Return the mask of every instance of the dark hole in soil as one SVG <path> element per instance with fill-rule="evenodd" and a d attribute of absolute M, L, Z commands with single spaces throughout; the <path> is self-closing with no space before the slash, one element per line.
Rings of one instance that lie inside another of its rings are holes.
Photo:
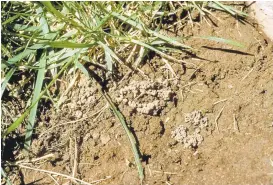
<path fill-rule="evenodd" d="M 162 136 L 165 132 L 165 129 L 163 121 L 160 121 L 161 131 L 160 129 L 160 133 Z"/>
<path fill-rule="evenodd" d="M 147 164 L 149 164 L 149 160 L 151 157 L 151 155 L 145 154 L 143 154 L 142 157 L 142 161 L 146 163 Z"/>

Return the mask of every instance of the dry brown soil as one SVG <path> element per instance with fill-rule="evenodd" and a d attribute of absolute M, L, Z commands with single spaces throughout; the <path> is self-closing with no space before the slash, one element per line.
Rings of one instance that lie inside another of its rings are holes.
<path fill-rule="evenodd" d="M 142 75 L 136 74 L 109 88 L 109 93 L 131 125 L 138 141 L 143 160 L 142 164 L 145 170 L 145 179 L 143 184 L 152 185 L 170 184 L 174 185 L 187 184 L 273 184 L 273 128 L 273 44 L 254 26 L 252 20 L 243 24 L 226 14 L 218 13 L 217 16 L 222 22 L 217 22 L 217 26 L 209 25 L 204 21 L 198 25 L 184 27 L 179 34 L 186 36 L 214 36 L 231 39 L 244 43 L 246 47 L 241 48 L 203 39 L 191 38 L 185 42 L 198 50 L 197 57 L 179 56 L 187 62 L 194 63 L 198 68 L 188 67 L 185 71 L 181 64 L 170 63 L 175 72 L 177 77 L 172 74 L 161 58 L 156 56 L 140 68 L 150 79 L 145 79 Z M 95 84 L 80 74 L 76 84 L 64 99 L 64 103 L 60 106 L 60 110 L 56 113 L 53 108 L 39 125 L 38 136 L 33 142 L 33 152 L 39 157 L 54 153 L 55 158 L 33 163 L 32 167 L 48 170 L 65 174 L 90 182 L 101 179 L 98 184 L 125 185 L 135 185 L 140 184 L 132 152 L 126 135 L 121 125 L 108 108 L 105 99 L 98 93 Z M 208 118 L 208 126 L 199 133 L 203 138 L 202 142 L 195 146 L 185 148 L 183 143 L 176 142 L 172 136 L 172 132 L 180 125 L 185 125 L 185 114 L 195 111 L 199 111 Z M 48 174 L 26 169 L 21 169 L 25 183 L 44 184 L 55 184 Z M 75 183 L 65 178 L 53 176 L 61 184 L 70 184 Z M 143 84 L 141 92 L 136 90 L 136 84 Z M 127 92 L 121 96 L 121 91 L 124 87 Z M 168 91 L 168 95 L 161 95 L 163 91 Z M 150 94 L 140 94 L 149 90 Z M 148 103 L 155 103 L 155 107 Z M 157 81 L 156 85 L 150 85 Z"/>

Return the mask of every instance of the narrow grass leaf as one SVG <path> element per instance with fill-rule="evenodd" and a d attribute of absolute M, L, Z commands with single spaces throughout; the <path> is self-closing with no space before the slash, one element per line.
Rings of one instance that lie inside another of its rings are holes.
<path fill-rule="evenodd" d="M 121 64 L 125 64 L 120 60 L 122 59 L 118 59 L 120 58 L 111 50 L 113 49 L 110 49 L 107 45 L 100 41 L 98 41 L 98 44 L 103 47 L 103 48 L 105 51 L 106 52 L 109 54 L 116 60 Z"/>
<path fill-rule="evenodd" d="M 237 14 L 241 16 L 247 16 L 249 15 L 241 11 L 237 10 L 230 6 L 225 5 L 217 1 L 213 1 L 213 3 L 211 2 L 207 5 L 209 5 L 209 7 L 220 10 L 226 11 L 232 15 L 235 16 Z"/>
<path fill-rule="evenodd" d="M 11 183 L 10 179 L 8 177 L 6 174 L 2 166 L 1 166 L 1 179 L 4 178 L 6 182 L 7 185 L 12 185 L 12 183 Z M 2 180 L 1 181 L 2 181 Z"/>
<path fill-rule="evenodd" d="M 90 78 L 91 78 L 90 74 L 89 73 L 83 65 L 78 61 L 76 61 L 76 67 L 79 68 L 80 71 L 85 75 Z"/>
<path fill-rule="evenodd" d="M 2 23 L 2 26 L 9 23 L 13 22 L 14 20 L 20 17 L 20 14 L 18 14 L 16 15 L 11 17 Z"/>
<path fill-rule="evenodd" d="M 124 22 L 125 22 L 130 25 L 142 31 L 144 31 L 144 30 L 143 26 L 139 23 L 138 23 L 135 21 L 131 20 L 131 19 L 119 14 L 120 13 L 115 12 L 111 12 L 111 14 Z"/>
<path fill-rule="evenodd" d="M 36 50 L 34 50 L 26 49 L 26 50 L 20 53 L 7 61 L 9 64 L 14 64 L 20 61 L 24 58 L 30 55 L 31 54 L 36 52 Z"/>
<path fill-rule="evenodd" d="M 69 38 L 73 36 L 78 33 L 78 30 L 72 30 L 68 32 L 61 36 L 60 38 Z"/>
<path fill-rule="evenodd" d="M 134 27 L 142 31 L 145 31 L 150 34 L 163 40 L 167 41 L 167 42 L 176 46 L 179 46 L 188 49 L 192 49 L 192 48 L 179 42 L 174 38 L 167 36 L 165 36 L 155 31 L 150 30 L 146 28 L 141 24 L 126 17 L 115 12 L 112 12 L 112 16 L 113 15 L 121 20 Z"/>
<path fill-rule="evenodd" d="M 33 105 L 35 101 L 39 99 L 39 95 L 40 95 L 42 89 L 43 83 L 45 77 L 46 67 L 46 52 L 44 52 L 42 58 L 41 56 L 41 60 L 39 62 L 39 68 L 36 80 L 34 91 L 33 94 L 32 103 Z M 38 103 L 36 103 L 31 110 L 29 116 L 26 128 L 27 128 L 25 139 L 24 147 L 28 149 L 30 147 L 31 141 L 31 137 L 32 135 L 35 122 L 35 120 L 37 112 Z"/>
<path fill-rule="evenodd" d="M 1 84 L 1 99 L 2 97 L 2 96 L 5 90 L 8 83 L 8 82 L 16 70 L 15 66 L 13 69 L 12 67 L 6 75 L 3 82 Z"/>
<path fill-rule="evenodd" d="M 150 33 L 153 33 L 151 34 L 161 39 L 166 41 L 171 44 L 175 46 L 179 46 L 187 49 L 194 49 L 192 48 L 191 47 L 186 45 L 179 42 L 174 38 L 173 37 L 165 36 L 159 33 L 154 31 L 150 31 Z"/>
<path fill-rule="evenodd" d="M 18 128 L 19 126 L 24 120 L 29 113 L 30 111 L 30 109 L 27 109 L 20 117 L 15 120 L 17 121 L 15 121 L 8 127 L 6 131 L 6 132 L 1 136 L 4 137 L 10 133 L 11 132 Z"/>
<path fill-rule="evenodd" d="M 100 20 L 97 26 L 94 30 L 95 31 L 96 31 L 102 27 L 112 16 L 111 14 L 107 14 L 109 15 L 104 16 L 102 20 Z"/>
<path fill-rule="evenodd" d="M 1 50 L 4 54 L 10 58 L 12 57 L 11 54 L 7 48 L 1 43 Z"/>
<path fill-rule="evenodd" d="M 35 44 L 31 46 L 27 49 L 35 50 L 42 49 L 48 48 L 46 47 L 49 47 L 44 44 Z"/>
<path fill-rule="evenodd" d="M 78 24 L 78 23 L 73 20 L 68 18 L 65 16 L 60 12 L 56 9 L 54 7 L 51 3 L 50 1 L 42 1 L 41 3 L 54 15 L 58 17 L 59 19 L 64 20 L 70 23 L 74 26 L 79 28 L 83 30 L 82 26 Z"/>
<path fill-rule="evenodd" d="M 163 57 L 164 57 L 170 60 L 174 61 L 178 61 L 178 60 L 162 52 L 154 47 L 151 46 L 141 41 L 132 39 L 131 41 L 134 43 L 149 49 L 156 52 L 157 53 Z"/>
<path fill-rule="evenodd" d="M 57 57 L 58 62 L 60 60 L 61 60 L 65 59 L 74 55 L 80 51 L 81 50 L 83 49 L 70 49 L 66 50 L 66 51 L 63 55 L 59 55 L 59 57 Z"/>
<path fill-rule="evenodd" d="M 17 31 L 33 32 L 38 32 L 40 31 L 42 27 L 40 26 L 32 26 L 20 24 L 14 24 L 13 28 Z"/>
<path fill-rule="evenodd" d="M 94 43 L 88 44 L 78 43 L 74 43 L 67 41 L 54 41 L 50 42 L 43 43 L 46 44 L 54 48 L 87 48 L 92 46 L 96 44 Z"/>
<path fill-rule="evenodd" d="M 46 87 L 40 94 L 37 100 L 31 104 L 32 105 L 28 107 L 25 112 L 10 125 L 2 136 L 2 138 L 4 137 L 19 127 L 20 125 L 28 115 L 31 110 L 38 102 L 49 88 L 54 84 L 57 79 L 63 72 L 72 62 L 74 58 L 71 59 L 71 60 L 64 65 L 63 66 L 56 76 L 54 76 L 54 77 L 51 81 Z"/>
<path fill-rule="evenodd" d="M 138 171 L 139 177 L 141 181 L 141 185 L 144 178 L 144 173 L 142 165 L 140 159 L 140 153 L 138 147 L 137 142 L 134 135 L 133 135 L 126 122 L 126 120 L 123 115 L 115 105 L 112 101 L 109 95 L 105 92 L 100 91 L 102 92 L 101 93 L 110 105 L 111 108 L 116 117 L 117 118 L 118 118 L 126 133 L 131 145 L 132 150 L 134 155 L 135 161 Z"/>
<path fill-rule="evenodd" d="M 235 46 L 242 48 L 243 48 L 246 46 L 238 42 L 233 40 L 227 39 L 216 37 L 209 36 L 205 36 L 203 37 L 196 37 L 194 38 L 198 38 L 210 40 L 223 43 Z"/>
<path fill-rule="evenodd" d="M 105 58 L 107 70 L 112 73 L 113 69 L 113 61 L 111 56 L 105 49 Z"/>
<path fill-rule="evenodd" d="M 43 34 L 45 34 L 49 33 L 49 27 L 47 23 L 47 21 L 44 16 L 41 16 L 40 20 L 40 24 L 42 27 Z M 37 14 L 39 14 L 43 13 L 43 10 L 40 6 L 37 10 Z"/>
<path fill-rule="evenodd" d="M 114 104 L 109 96 L 106 92 L 102 92 L 102 91 L 99 86 L 100 93 L 101 93 L 107 101 L 108 102 L 116 117 L 117 118 L 118 118 L 126 133 L 130 142 L 134 156 L 138 171 L 141 182 L 143 181 L 144 177 L 143 169 L 141 164 L 139 151 L 136 140 L 134 136 L 131 132 L 129 128 L 123 115 L 122 114 Z M 82 64 L 78 63 L 79 68 L 85 75 L 91 79 L 91 78 L 88 72 Z"/>

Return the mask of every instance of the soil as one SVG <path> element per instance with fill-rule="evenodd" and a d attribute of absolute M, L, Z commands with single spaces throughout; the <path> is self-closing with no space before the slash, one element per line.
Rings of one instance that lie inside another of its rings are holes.
<path fill-rule="evenodd" d="M 215 13 L 219 19 L 216 26 L 205 21 L 199 24 L 185 26 L 177 35 L 182 36 L 213 36 L 236 40 L 244 44 L 246 48 L 239 48 L 225 44 L 204 39 L 192 38 L 186 41 L 187 44 L 198 50 L 196 56 L 182 56 L 184 61 L 195 64 L 197 68 L 189 67 L 185 69 L 180 63 L 170 63 L 176 75 L 172 73 L 161 58 L 156 56 L 146 63 L 140 68 L 150 79 L 144 78 L 140 73 L 124 79 L 109 89 L 109 94 L 126 118 L 138 140 L 145 174 L 144 184 L 170 184 L 174 185 L 181 184 L 273 184 L 273 127 L 273 44 L 255 25 L 253 20 L 243 23 L 224 13 Z M 33 142 L 32 151 L 35 158 L 53 154 L 54 158 L 31 163 L 33 167 L 69 175 L 91 183 L 118 185 L 136 185 L 140 183 L 131 148 L 124 130 L 109 108 L 105 100 L 96 89 L 95 83 L 89 80 L 84 75 L 77 75 L 75 85 L 63 98 L 63 102 L 57 111 L 53 108 L 41 117 L 37 131 L 37 137 Z M 25 184 L 54 184 L 54 180 L 47 174 L 22 168 L 21 173 Z M 61 184 L 75 184 L 75 182 L 58 176 L 53 177 Z M 189 145 L 189 138 L 196 142 Z M 200 126 L 200 119 L 203 119 L 204 125 Z M 196 118 L 189 116 L 193 111 Z M 179 132 L 181 138 L 175 139 Z M 69 85 L 63 87 L 65 92 Z M 18 179 L 18 184 L 23 183 Z M 68 83 L 72 79 L 66 79 Z"/>

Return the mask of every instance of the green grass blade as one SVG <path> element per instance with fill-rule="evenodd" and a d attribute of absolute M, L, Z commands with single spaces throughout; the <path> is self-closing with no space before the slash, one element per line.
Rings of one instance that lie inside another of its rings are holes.
<path fill-rule="evenodd" d="M 99 30 L 112 16 L 113 15 L 109 14 L 104 17 L 103 18 L 101 21 L 100 20 L 97 26 L 94 30 L 95 31 Z"/>
<path fill-rule="evenodd" d="M 90 44 L 78 43 L 74 43 L 67 41 L 54 41 L 50 42 L 43 43 L 46 44 L 54 48 L 87 48 L 95 45 L 96 44 L 95 42 Z"/>
<path fill-rule="evenodd" d="M 66 38 L 66 39 L 71 37 L 77 34 L 78 32 L 78 30 L 72 30 L 68 32 L 61 36 L 60 38 Z"/>
<path fill-rule="evenodd" d="M 36 52 L 36 50 L 34 50 L 26 49 L 26 50 L 20 53 L 7 61 L 9 64 L 14 64 L 20 61 L 24 58 L 30 55 L 31 54 Z"/>
<path fill-rule="evenodd" d="M 1 99 L 2 97 L 2 96 L 5 90 L 8 83 L 8 82 L 16 70 L 15 66 L 13 69 L 12 67 L 6 75 L 4 80 L 1 84 Z"/>
<path fill-rule="evenodd" d="M 244 47 L 246 46 L 238 42 L 233 40 L 227 39 L 216 37 L 209 36 L 206 36 L 202 37 L 194 37 L 197 38 L 205 39 L 209 40 L 223 43 L 235 46 L 242 48 L 246 48 Z"/>
<path fill-rule="evenodd" d="M 141 184 L 144 179 L 144 173 L 142 165 L 140 160 L 140 156 L 139 151 L 136 140 L 134 136 L 131 132 L 126 122 L 126 120 L 123 115 L 114 104 L 109 96 L 106 92 L 101 92 L 102 94 L 110 105 L 110 106 L 113 111 L 115 115 L 119 120 L 123 127 L 126 133 L 131 144 L 131 145 L 135 160 L 139 175 L 141 182 Z"/>
<path fill-rule="evenodd" d="M 103 47 L 104 51 L 108 53 L 110 55 L 121 64 L 124 64 L 121 60 L 112 50 L 113 49 L 110 49 L 107 45 L 100 41 L 98 41 L 98 44 Z"/>
<path fill-rule="evenodd" d="M 128 137 L 131 144 L 134 155 L 135 160 L 139 176 L 139 177 L 141 181 L 142 182 L 144 178 L 144 174 L 140 159 L 140 156 L 136 140 L 134 136 L 131 132 L 126 122 L 124 117 L 118 109 L 113 103 L 108 95 L 109 94 L 104 93 L 103 94 L 105 98 L 108 102 L 110 104 L 111 108 L 113 111 L 115 115 L 119 120 L 123 127 Z"/>
<path fill-rule="evenodd" d="M 57 79 L 63 72 L 72 62 L 74 58 L 73 58 L 68 62 L 66 63 L 58 73 L 51 81 L 46 87 L 40 94 L 37 100 L 31 104 L 32 105 L 28 107 L 24 113 L 11 124 L 2 136 L 2 138 L 4 137 L 19 127 L 19 126 L 23 121 L 29 113 L 31 110 L 38 102 L 50 87 L 54 84 Z"/>
<path fill-rule="evenodd" d="M 19 31 L 32 32 L 41 31 L 41 26 L 32 26 L 20 24 L 16 24 L 12 27 L 17 31 Z"/>
<path fill-rule="evenodd" d="M 139 45 L 149 49 L 156 52 L 156 53 L 165 58 L 172 61 L 176 62 L 180 62 L 180 61 L 181 60 L 176 59 L 171 56 L 168 55 L 152 46 L 149 45 L 141 41 L 132 39 L 131 42 L 132 42 Z M 185 61 L 181 61 L 182 62 L 183 62 Z"/>
<path fill-rule="evenodd" d="M 19 126 L 23 121 L 29 113 L 30 112 L 30 108 L 32 108 L 32 106 L 30 107 L 18 118 L 8 127 L 6 131 L 2 136 L 2 138 L 9 134 L 11 132 L 18 128 Z"/>
<path fill-rule="evenodd" d="M 76 61 L 76 67 L 79 68 L 80 71 L 89 78 L 91 78 L 90 74 L 89 73 L 83 65 L 78 61 Z"/>
<path fill-rule="evenodd" d="M 213 1 L 213 5 L 212 3 L 209 3 L 209 6 L 213 8 L 221 10 L 226 11 L 232 15 L 235 16 L 237 13 L 240 16 L 247 16 L 249 15 L 241 11 L 237 10 L 230 6 L 225 5 L 217 1 Z"/>
<path fill-rule="evenodd" d="M 108 53 L 105 49 L 105 58 L 107 70 L 112 73 L 113 71 L 113 63 L 114 63 L 110 54 L 111 53 Z"/>
<path fill-rule="evenodd" d="M 14 20 L 20 17 L 20 14 L 18 14 L 16 15 L 11 17 L 2 23 L 2 26 L 9 23 L 13 22 Z"/>
<path fill-rule="evenodd" d="M 2 175 L 1 179 L 4 178 L 5 178 L 6 182 L 7 185 L 12 185 L 11 181 L 10 180 L 6 174 L 3 168 L 2 167 L 1 165 L 1 177 Z"/>
<path fill-rule="evenodd" d="M 41 60 L 39 62 L 39 68 L 36 80 L 36 82 L 33 94 L 32 103 L 33 104 L 38 99 L 41 92 L 44 79 L 46 70 L 46 52 L 44 52 L 42 58 L 41 56 Z M 32 135 L 35 122 L 35 119 L 37 112 L 38 103 L 36 103 L 31 110 L 29 116 L 26 128 L 27 128 L 25 139 L 24 147 L 28 149 L 30 147 L 31 141 L 31 137 Z"/>
<path fill-rule="evenodd" d="M 205 14 L 203 10 L 193 1 L 192 2 L 194 6 L 199 12 L 203 17 Z"/>
<path fill-rule="evenodd" d="M 192 48 L 191 47 L 186 45 L 179 42 L 174 38 L 169 36 L 165 36 L 159 33 L 154 31 L 150 31 L 150 33 L 151 33 L 155 36 L 161 39 L 166 41 L 171 44 L 175 46 L 179 46 L 187 49 L 194 49 Z"/>
<path fill-rule="evenodd" d="M 135 21 L 131 20 L 131 19 L 119 14 L 120 13 L 115 12 L 111 12 L 111 14 L 124 22 L 125 22 L 130 25 L 142 31 L 144 31 L 144 27 L 139 23 L 138 23 Z"/>
<path fill-rule="evenodd" d="M 84 30 L 81 25 L 80 25 L 76 22 L 74 20 L 70 19 L 65 16 L 60 12 L 56 9 L 54 7 L 51 3 L 50 1 L 43 1 L 41 2 L 48 10 L 49 11 L 54 15 L 59 18 L 59 19 L 64 20 L 70 23 L 74 26 L 81 29 L 82 30 Z"/>
<path fill-rule="evenodd" d="M 119 19 L 136 28 L 142 31 L 145 31 L 152 35 L 161 39 L 173 45 L 182 47 L 188 49 L 192 49 L 192 48 L 179 42 L 174 38 L 167 36 L 165 36 L 155 31 L 150 30 L 146 28 L 141 24 L 126 17 L 115 12 L 112 12 L 111 14 Z"/>
<path fill-rule="evenodd" d="M 3 53 L 4 54 L 10 58 L 12 57 L 11 54 L 7 48 L 1 43 L 1 50 Z"/>
<path fill-rule="evenodd" d="M 141 182 L 142 182 L 144 178 L 144 174 L 142 164 L 141 166 L 140 156 L 136 140 L 134 136 L 131 132 L 126 122 L 126 120 L 122 114 L 114 104 L 111 99 L 107 93 L 102 91 L 101 89 L 102 88 L 98 86 L 98 90 L 99 89 L 101 94 L 102 94 L 109 104 L 114 113 L 116 117 L 117 118 L 118 118 L 126 133 L 131 145 L 135 160 L 139 175 Z M 87 77 L 91 78 L 87 70 L 79 63 L 81 67 L 79 68 L 84 74 L 88 73 Z"/>

